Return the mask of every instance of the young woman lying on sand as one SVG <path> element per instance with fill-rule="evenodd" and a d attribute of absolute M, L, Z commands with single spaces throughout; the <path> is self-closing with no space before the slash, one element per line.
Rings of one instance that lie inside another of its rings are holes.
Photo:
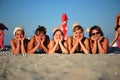
<path fill-rule="evenodd" d="M 77 53 L 83 53 L 87 54 L 90 53 L 89 40 L 88 38 L 84 37 L 83 28 L 77 23 L 76 22 L 73 26 L 73 36 L 68 37 L 67 44 L 68 42 L 68 47 L 70 54 Z"/>
<path fill-rule="evenodd" d="M 58 27 L 57 27 L 54 29 L 53 38 L 50 42 L 49 47 L 49 53 L 48 51 L 49 54 L 54 53 L 68 53 L 67 47 L 67 43 L 64 39 L 64 35 L 60 28 Z"/>
<path fill-rule="evenodd" d="M 49 36 L 46 35 L 46 28 L 44 26 L 40 26 L 36 29 L 35 34 L 35 36 L 32 36 L 29 43 L 28 44 L 28 52 L 29 54 L 38 53 L 48 53 L 48 47 L 47 47 L 49 43 L 50 39 L 49 40 Z"/>
<path fill-rule="evenodd" d="M 13 54 L 18 54 L 22 53 L 23 54 L 27 53 L 27 45 L 28 41 L 25 36 L 25 33 L 23 27 L 17 27 L 15 28 L 13 33 L 14 37 L 10 42 L 11 48 Z"/>
<path fill-rule="evenodd" d="M 98 26 L 95 26 L 91 27 L 89 32 L 90 42 L 90 46 L 92 54 L 94 54 L 98 53 L 103 54 L 107 53 L 108 47 L 108 39 L 104 37 L 104 35 L 100 27 Z"/>

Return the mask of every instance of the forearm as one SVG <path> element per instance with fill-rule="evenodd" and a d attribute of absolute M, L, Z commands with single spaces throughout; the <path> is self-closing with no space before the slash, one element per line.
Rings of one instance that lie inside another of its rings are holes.
<path fill-rule="evenodd" d="M 92 47 L 92 54 L 96 54 L 97 50 L 97 42 L 95 41 Z"/>
<path fill-rule="evenodd" d="M 48 48 L 43 44 L 42 43 L 43 50 L 47 53 L 48 53 Z"/>
<path fill-rule="evenodd" d="M 16 45 L 18 46 L 15 48 L 16 49 L 11 51 L 15 54 L 19 54 L 20 52 L 20 45 Z"/>
<path fill-rule="evenodd" d="M 68 52 L 67 48 L 64 47 L 62 43 L 59 43 L 61 49 L 63 53 L 68 53 Z"/>
<path fill-rule="evenodd" d="M 22 54 L 26 53 L 25 46 L 22 42 L 21 47 L 21 52 Z"/>
<path fill-rule="evenodd" d="M 80 41 L 81 48 L 82 48 L 85 54 L 89 54 L 90 51 L 88 51 L 90 50 L 86 48 L 84 44 Z"/>
<path fill-rule="evenodd" d="M 56 48 L 58 44 L 56 43 L 54 47 L 49 49 L 48 53 L 50 54 L 55 52 Z"/>
<path fill-rule="evenodd" d="M 76 42 L 75 45 L 74 44 L 70 51 L 70 54 L 73 54 L 75 51 L 78 45 L 78 42 Z"/>
<path fill-rule="evenodd" d="M 29 49 L 27 53 L 30 54 L 34 54 L 34 53 L 38 48 L 40 44 L 39 43 L 33 48 Z"/>
<path fill-rule="evenodd" d="M 107 49 L 104 49 L 102 45 L 101 45 L 99 41 L 98 44 L 99 53 L 104 54 L 107 52 Z"/>

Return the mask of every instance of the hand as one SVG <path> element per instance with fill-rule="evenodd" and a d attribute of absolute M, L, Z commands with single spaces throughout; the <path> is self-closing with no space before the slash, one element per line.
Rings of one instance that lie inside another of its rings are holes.
<path fill-rule="evenodd" d="M 80 36 L 79 41 L 81 41 L 82 40 L 84 36 L 82 32 L 81 34 L 81 38 Z"/>
<path fill-rule="evenodd" d="M 98 41 L 93 37 L 89 38 L 94 41 Z"/>
<path fill-rule="evenodd" d="M 42 39 L 41 37 L 41 44 L 43 44 L 45 40 L 45 35 Z"/>
<path fill-rule="evenodd" d="M 24 36 L 21 40 L 22 43 L 25 39 L 27 37 L 25 36 Z"/>
<path fill-rule="evenodd" d="M 59 44 L 57 43 L 59 42 L 58 39 L 54 38 L 55 43 Z"/>
<path fill-rule="evenodd" d="M 21 45 L 21 42 L 18 38 L 14 37 L 15 41 L 16 41 L 17 45 Z"/>
<path fill-rule="evenodd" d="M 35 36 L 36 42 L 40 44 L 40 38 L 37 36 Z"/>
<path fill-rule="evenodd" d="M 110 43 L 109 46 L 112 47 L 112 43 Z"/>
<path fill-rule="evenodd" d="M 13 38 L 18 42 L 22 41 L 20 40 L 16 37 Z"/>
<path fill-rule="evenodd" d="M 102 36 L 98 39 L 99 43 L 103 38 L 103 36 Z"/>
<path fill-rule="evenodd" d="M 74 40 L 75 44 L 78 44 L 79 43 L 79 39 L 75 37 L 74 36 Z"/>
<path fill-rule="evenodd" d="M 63 36 L 60 36 L 59 43 L 63 41 Z"/>
<path fill-rule="evenodd" d="M 73 37 L 76 42 L 77 40 L 78 42 L 79 38 L 75 37 Z"/>

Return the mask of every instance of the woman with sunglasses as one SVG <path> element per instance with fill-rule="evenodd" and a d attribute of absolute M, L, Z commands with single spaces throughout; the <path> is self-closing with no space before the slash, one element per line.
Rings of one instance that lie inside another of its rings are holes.
<path fill-rule="evenodd" d="M 115 28 L 114 38 L 110 44 L 110 47 L 112 47 L 115 42 L 120 38 L 120 13 L 116 16 L 115 21 L 116 21 L 115 24 L 114 30 Z M 118 41 L 118 48 L 120 48 L 120 41 Z"/>
<path fill-rule="evenodd" d="M 98 53 L 103 54 L 107 53 L 108 47 L 108 39 L 104 37 L 104 35 L 100 27 L 95 25 L 96 26 L 91 27 L 89 32 L 90 42 L 91 53 L 94 54 Z"/>
<path fill-rule="evenodd" d="M 73 24 L 73 36 L 68 37 L 67 43 L 68 41 L 68 47 L 70 54 L 77 53 L 82 53 L 89 54 L 90 50 L 89 45 L 89 39 L 85 37 L 84 36 L 84 32 L 82 31 L 84 31 L 82 27 L 77 23 L 77 22 Z"/>

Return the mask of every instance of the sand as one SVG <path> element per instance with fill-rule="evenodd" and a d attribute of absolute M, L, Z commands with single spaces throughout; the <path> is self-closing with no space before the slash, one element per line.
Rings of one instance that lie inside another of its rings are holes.
<path fill-rule="evenodd" d="M 9 51 L 5 52 L 0 52 L 3 55 L 0 55 L 0 80 L 120 80 L 120 54 L 114 54 L 114 53 L 102 55 L 103 54 L 90 55 L 92 54 L 87 55 L 83 54 L 78 54 L 78 53 L 73 55 L 59 54 L 55 53 L 50 55 L 44 54 L 40 54 L 22 55 L 11 55 L 11 52 Z"/>

